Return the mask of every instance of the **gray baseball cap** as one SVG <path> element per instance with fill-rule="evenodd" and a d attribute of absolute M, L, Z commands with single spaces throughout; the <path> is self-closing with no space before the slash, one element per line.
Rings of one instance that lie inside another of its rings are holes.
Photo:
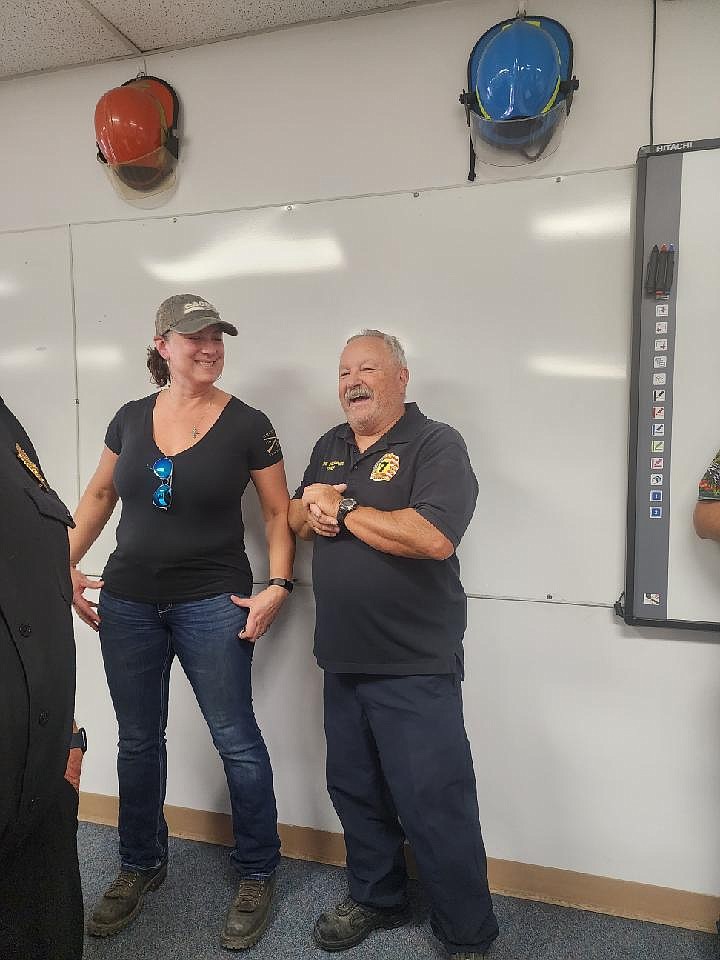
<path fill-rule="evenodd" d="M 157 336 L 163 337 L 169 332 L 177 332 L 183 334 L 195 333 L 211 325 L 218 325 L 223 332 L 234 337 L 238 334 L 237 328 L 228 322 L 222 320 L 216 308 L 202 297 L 192 294 L 178 294 L 170 297 L 163 301 L 157 310 L 155 328 Z"/>

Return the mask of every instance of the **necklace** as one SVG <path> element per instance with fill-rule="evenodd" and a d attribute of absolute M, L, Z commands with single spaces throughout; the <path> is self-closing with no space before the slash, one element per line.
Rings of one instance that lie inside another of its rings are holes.
<path fill-rule="evenodd" d="M 193 441 L 197 440 L 200 435 L 203 423 L 214 404 L 215 397 L 214 395 L 200 408 L 203 411 L 198 415 L 193 415 L 193 421 L 191 422 L 190 435 Z M 182 401 L 171 401 L 167 412 L 169 419 L 176 424 L 182 424 L 183 430 L 186 428 L 187 421 L 183 412 L 183 406 Z"/>
<path fill-rule="evenodd" d="M 209 400 L 205 409 L 202 414 L 198 417 L 196 422 L 192 424 L 191 435 L 192 439 L 195 440 L 198 438 L 200 431 L 198 425 L 202 423 L 211 407 L 212 407 L 212 400 L 213 399 Z"/>

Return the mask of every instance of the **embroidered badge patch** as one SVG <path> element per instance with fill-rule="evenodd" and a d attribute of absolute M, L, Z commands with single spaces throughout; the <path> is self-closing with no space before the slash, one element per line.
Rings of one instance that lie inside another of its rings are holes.
<path fill-rule="evenodd" d="M 20 445 L 18 442 L 15 446 L 16 455 L 28 472 L 30 472 L 42 487 L 47 488 L 49 487 L 38 465 L 33 462 L 29 456 Z"/>
<path fill-rule="evenodd" d="M 370 479 L 374 481 L 389 481 L 395 476 L 399 469 L 400 463 L 399 457 L 394 453 L 385 453 L 374 466 L 370 475 Z"/>

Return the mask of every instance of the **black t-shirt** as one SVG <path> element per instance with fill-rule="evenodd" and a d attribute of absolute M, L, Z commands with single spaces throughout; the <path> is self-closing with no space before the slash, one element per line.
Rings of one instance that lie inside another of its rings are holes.
<path fill-rule="evenodd" d="M 3 502 L 0 514 L 0 737 L 0 855 L 30 831 L 62 787 L 72 726 L 75 677 L 75 651 L 70 603 L 72 594 L 67 529 L 74 524 L 66 507 L 46 484 L 37 455 L 24 429 L 0 399 L 0 487 Z"/>
<path fill-rule="evenodd" d="M 253 577 L 245 550 L 241 498 L 250 478 L 250 471 L 264 469 L 282 460 L 282 452 L 273 427 L 263 413 L 232 397 L 212 427 L 195 445 L 173 456 L 172 503 L 167 511 L 153 505 L 153 494 L 162 481 L 155 476 L 151 467 L 163 454 L 154 441 L 152 416 L 157 394 L 124 405 L 108 426 L 105 443 L 118 457 L 113 481 L 123 506 L 116 533 L 117 545 L 102 574 L 107 591 L 120 597 L 145 602 L 164 603 L 202 599 L 227 592 L 251 594 Z"/>
<path fill-rule="evenodd" d="M 372 548 L 346 530 L 334 538 L 315 537 L 313 553 L 313 580 L 316 603 L 315 653 L 320 667 L 331 672 L 405 675 L 462 672 L 462 640 L 466 625 L 466 599 L 459 575 L 459 562 L 456 554 L 442 561 L 396 557 Z M 405 414 L 382 439 L 360 454 L 349 424 L 341 424 L 324 435 L 314 447 L 309 465 L 294 497 L 301 497 L 305 487 L 313 483 L 348 484 L 344 496 L 356 498 L 359 504 L 389 511 L 411 507 L 443 533 L 457 547 L 474 512 L 478 488 L 463 438 L 453 427 L 427 419 L 414 403 L 407 403 Z"/>

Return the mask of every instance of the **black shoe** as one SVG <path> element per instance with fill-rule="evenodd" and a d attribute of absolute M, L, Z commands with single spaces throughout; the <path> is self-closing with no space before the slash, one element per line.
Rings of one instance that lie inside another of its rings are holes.
<path fill-rule="evenodd" d="M 381 909 L 363 905 L 348 897 L 341 903 L 318 918 L 313 929 L 313 937 L 315 942 L 321 949 L 332 952 L 345 950 L 355 946 L 364 940 L 375 929 L 392 929 L 408 923 L 411 919 L 411 912 L 407 904 L 395 908 Z"/>
<path fill-rule="evenodd" d="M 144 871 L 121 870 L 118 876 L 109 886 L 96 906 L 87 924 L 87 934 L 98 937 L 112 936 L 131 923 L 141 910 L 144 896 L 147 892 L 157 890 L 165 879 L 167 872 L 167 863 L 154 870 Z"/>
<path fill-rule="evenodd" d="M 245 878 L 241 880 L 235 897 L 228 910 L 221 936 L 221 944 L 225 949 L 232 950 L 246 949 L 256 944 L 267 928 L 271 903 L 275 884 L 275 877 L 264 879 L 253 879 Z"/>

